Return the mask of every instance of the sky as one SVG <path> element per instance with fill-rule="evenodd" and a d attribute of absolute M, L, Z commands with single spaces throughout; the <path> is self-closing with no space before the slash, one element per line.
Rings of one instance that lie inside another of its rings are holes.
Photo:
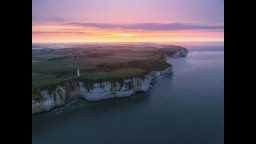
<path fill-rule="evenodd" d="M 64 43 L 87 42 L 224 42 L 224 0 L 32 0 L 32 43 Z"/>

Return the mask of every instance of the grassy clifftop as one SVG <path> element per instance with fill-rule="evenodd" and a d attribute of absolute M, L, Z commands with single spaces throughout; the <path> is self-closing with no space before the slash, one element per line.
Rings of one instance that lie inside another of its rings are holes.
<path fill-rule="evenodd" d="M 32 50 L 32 89 L 44 87 L 51 85 L 56 85 L 62 82 L 74 79 L 86 80 L 93 81 L 106 80 L 123 79 L 132 77 L 145 75 L 147 73 L 154 70 L 161 70 L 171 65 L 164 61 L 164 56 L 166 55 L 170 56 L 176 53 L 176 52 L 183 47 L 169 46 L 156 47 L 154 46 L 138 46 L 124 45 L 120 46 L 116 45 L 108 45 L 104 46 L 85 46 L 87 47 L 80 46 L 73 48 L 52 49 L 48 49 Z M 80 69 L 81 76 L 79 77 L 76 76 L 77 69 Z"/>

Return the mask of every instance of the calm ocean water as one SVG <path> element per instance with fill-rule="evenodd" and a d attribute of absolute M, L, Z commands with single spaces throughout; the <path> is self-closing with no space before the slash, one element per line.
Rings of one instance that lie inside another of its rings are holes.
<path fill-rule="evenodd" d="M 188 47 L 189 53 L 187 57 L 183 58 L 174 58 L 169 61 L 174 65 L 175 74 L 165 76 L 156 81 L 150 91 L 143 93 L 137 93 L 134 97 L 128 98 L 111 99 L 98 102 L 87 102 L 82 100 L 78 100 L 63 108 L 58 109 L 51 112 L 38 115 L 32 117 L 32 143 L 35 144 L 224 144 L 224 47 L 220 46 L 216 47 L 197 46 L 193 47 Z"/>

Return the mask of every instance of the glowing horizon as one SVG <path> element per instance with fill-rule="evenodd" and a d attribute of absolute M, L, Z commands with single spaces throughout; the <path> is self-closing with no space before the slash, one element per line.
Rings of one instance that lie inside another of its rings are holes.
<path fill-rule="evenodd" d="M 198 29 L 192 30 L 168 30 L 164 31 L 156 30 L 145 30 L 135 29 L 137 30 L 114 28 L 110 28 L 102 29 L 104 28 L 87 27 L 67 25 L 62 25 L 48 24 L 44 25 L 40 24 L 41 25 L 33 25 L 32 30 L 32 43 L 59 43 L 64 42 L 62 43 L 71 42 L 168 42 L 201 41 L 224 41 L 224 32 L 221 30 L 209 30 L 205 29 L 199 30 Z"/>
<path fill-rule="evenodd" d="M 208 42 L 220 41 L 220 42 L 224 41 L 224 37 L 223 2 L 213 2 L 209 0 L 175 0 L 171 1 L 163 0 L 122 0 L 124 1 L 110 0 L 103 1 L 97 0 L 67 0 L 61 1 L 57 0 L 53 1 L 49 0 L 39 0 L 35 1 L 32 1 L 32 43 L 81 43 L 85 42 L 89 43 L 100 42 L 199 42 L 210 41 Z M 194 3 L 190 6 L 188 6 L 184 3 L 190 3 Z M 187 9 L 185 11 L 181 9 Z"/>

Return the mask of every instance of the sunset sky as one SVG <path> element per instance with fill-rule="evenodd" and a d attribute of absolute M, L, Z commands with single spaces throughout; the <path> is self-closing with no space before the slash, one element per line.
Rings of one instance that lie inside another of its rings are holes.
<path fill-rule="evenodd" d="M 224 0 L 32 0 L 32 43 L 36 43 L 89 42 L 216 42 L 220 42 L 224 41 Z"/>

